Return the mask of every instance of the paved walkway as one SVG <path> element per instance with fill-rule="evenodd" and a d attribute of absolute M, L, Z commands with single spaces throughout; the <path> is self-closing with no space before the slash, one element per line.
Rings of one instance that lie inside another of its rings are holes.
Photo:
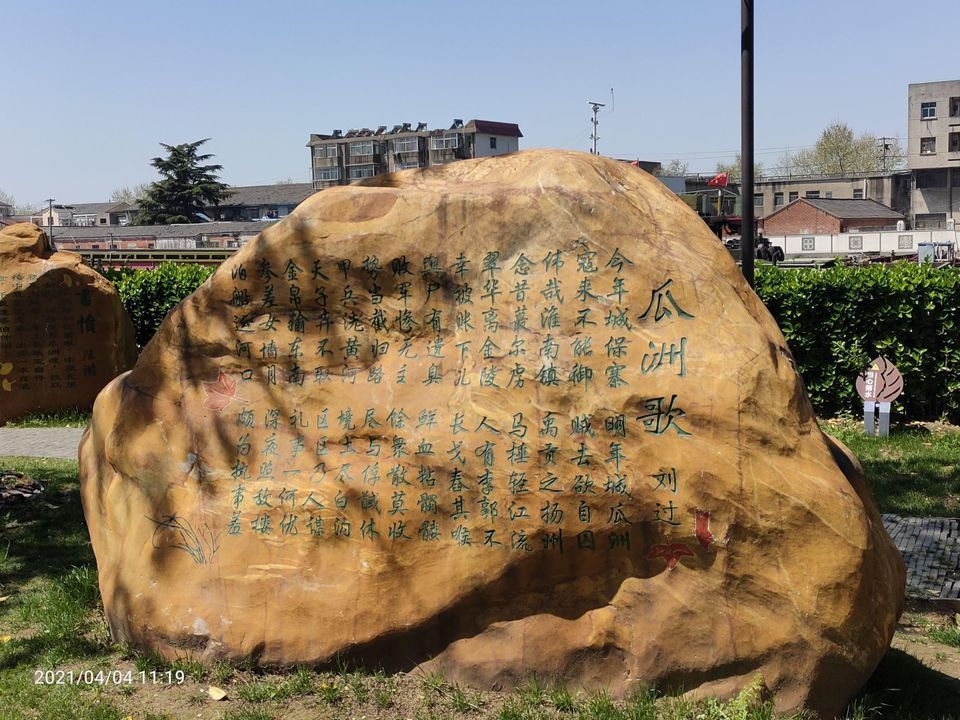
<path fill-rule="evenodd" d="M 0 428 L 0 456 L 20 456 L 77 459 L 78 445 L 83 432 L 83 428 L 28 428 L 22 429 Z"/>
<path fill-rule="evenodd" d="M 960 518 L 915 518 L 887 514 L 883 516 L 884 526 L 903 556 L 907 567 L 907 594 L 912 597 L 949 599 L 960 599 Z"/>
<path fill-rule="evenodd" d="M 907 566 L 907 595 L 914 597 L 950 599 L 960 599 L 960 519 L 942 518 L 914 518 L 887 514 L 883 516 L 884 526 L 903 556 Z M 62 428 L 15 429 L 0 428 L 0 456 L 27 456 L 76 459 L 78 444 L 84 429 Z"/>

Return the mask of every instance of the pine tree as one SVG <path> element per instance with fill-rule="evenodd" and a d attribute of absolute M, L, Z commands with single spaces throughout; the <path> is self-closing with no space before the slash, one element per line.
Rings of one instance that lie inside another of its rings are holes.
<path fill-rule="evenodd" d="M 230 195 L 229 186 L 219 181 L 218 173 L 223 167 L 218 164 L 200 165 L 214 156 L 210 154 L 198 154 L 198 148 L 210 139 L 170 146 L 160 143 L 169 156 L 154 158 L 151 163 L 158 171 L 163 179 L 151 183 L 139 202 L 140 211 L 134 220 L 137 225 L 187 223 L 200 222 L 199 214 L 207 207 L 215 206 Z"/>

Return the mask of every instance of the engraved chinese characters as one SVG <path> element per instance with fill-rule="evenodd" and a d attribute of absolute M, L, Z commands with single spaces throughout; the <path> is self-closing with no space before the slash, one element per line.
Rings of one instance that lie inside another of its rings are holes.
<path fill-rule="evenodd" d="M 459 547 L 564 552 L 631 547 L 631 526 L 641 520 L 675 527 L 695 524 L 679 508 L 677 467 L 638 468 L 624 449 L 631 441 L 655 444 L 656 435 L 690 436 L 677 392 L 688 367 L 683 322 L 695 316 L 682 307 L 670 277 L 653 288 L 632 287 L 625 274 L 634 263 L 619 247 L 601 257 L 584 238 L 531 259 L 523 251 L 510 258 L 491 248 L 471 254 L 313 259 L 287 257 L 275 264 L 266 258 L 233 266 L 229 309 L 237 336 L 229 368 L 203 384 L 206 406 L 225 416 L 236 446 L 230 469 L 233 503 L 229 524 L 219 530 L 218 545 L 242 534 L 287 539 L 322 536 L 359 541 L 452 543 Z M 632 409 L 568 415 L 567 399 L 599 389 L 640 392 L 651 389 Z M 481 392 L 506 406 L 521 391 L 538 393 L 542 405 L 487 413 L 468 404 L 449 406 L 447 397 Z M 293 411 L 249 401 L 263 387 L 300 400 Z M 386 387 L 394 400 L 380 406 L 375 394 Z"/>
<path fill-rule="evenodd" d="M 82 491 L 108 620 L 116 637 L 175 656 L 184 646 L 204 657 L 252 657 L 263 663 L 327 662 L 339 656 L 393 668 L 438 669 L 456 681 L 474 685 L 510 684 L 533 672 L 626 693 L 635 679 L 733 693 L 759 670 L 787 707 L 833 708 L 869 674 L 893 632 L 903 585 L 902 569 L 853 461 L 820 433 L 780 332 L 713 236 L 670 192 L 636 169 L 582 154 L 543 151 L 457 164 L 430 173 L 402 173 L 355 186 L 323 190 L 243 249 L 167 318 L 133 370 L 103 390 L 81 450 Z"/>
<path fill-rule="evenodd" d="M 0 234 L 0 424 L 30 411 L 48 411 L 75 407 L 89 408 L 100 389 L 110 380 L 133 365 L 136 355 L 132 326 L 113 287 L 97 273 L 81 264 L 80 257 L 71 253 L 52 252 L 43 232 L 32 224 L 25 223 L 5 228 Z"/>

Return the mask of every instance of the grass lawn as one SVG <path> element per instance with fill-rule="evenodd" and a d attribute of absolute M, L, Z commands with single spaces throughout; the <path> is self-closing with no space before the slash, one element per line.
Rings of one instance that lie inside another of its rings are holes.
<path fill-rule="evenodd" d="M 728 703 L 686 701 L 645 692 L 618 702 L 601 693 L 586 694 L 533 682 L 511 693 L 477 692 L 450 685 L 442 678 L 349 671 L 319 672 L 297 667 L 285 672 L 262 673 L 221 663 L 208 668 L 186 657 L 173 665 L 111 644 L 99 605 L 95 568 L 79 501 L 76 461 L 0 458 L 0 469 L 18 471 L 44 480 L 44 497 L 0 511 L 0 718 L 73 718 L 97 720 L 208 718 L 214 720 L 295 720 L 343 718 L 521 720 L 637 720 L 648 719 L 745 720 L 775 717 L 771 705 L 750 693 Z M 960 651 L 956 626 L 950 618 L 914 614 L 867 686 L 848 708 L 848 718 L 960 718 Z M 860 453 L 868 468 L 884 467 L 891 484 L 882 496 L 888 504 L 900 496 L 893 481 L 906 476 L 925 493 L 943 487 L 944 479 L 921 482 L 925 454 L 947 457 L 959 452 L 952 436 L 944 441 L 950 448 L 927 447 L 922 436 L 894 439 L 892 446 L 856 438 L 852 431 L 832 429 Z M 36 670 L 61 670 L 130 673 L 134 681 L 115 684 L 36 685 Z M 171 671 L 180 684 L 139 683 L 139 672 Z M 895 501 L 933 509 L 943 506 L 934 498 Z M 211 685 L 227 692 L 219 702 L 210 697 Z M 903 470 L 915 461 L 917 469 L 905 476 Z M 870 464 L 873 457 L 891 466 Z M 856 444 L 861 441 L 870 452 L 864 453 Z"/>
<path fill-rule="evenodd" d="M 820 422 L 823 430 L 846 444 L 859 459 L 863 466 L 875 499 L 881 512 L 924 517 L 960 517 L 960 428 L 935 423 L 892 428 L 889 438 L 868 437 L 863 434 L 862 422 L 851 420 L 830 420 Z"/>
<path fill-rule="evenodd" d="M 29 413 L 9 422 L 6 427 L 15 428 L 48 428 L 52 427 L 85 428 L 91 417 L 91 410 L 69 409 L 42 413 Z"/>

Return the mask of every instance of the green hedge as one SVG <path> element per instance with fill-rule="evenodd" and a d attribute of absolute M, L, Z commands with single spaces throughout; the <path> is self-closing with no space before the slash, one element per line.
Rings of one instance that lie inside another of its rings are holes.
<path fill-rule="evenodd" d="M 164 263 L 152 270 L 110 270 L 103 272 L 116 286 L 123 303 L 134 324 L 137 344 L 142 348 L 152 337 L 168 312 L 212 275 L 216 268 L 192 264 Z"/>
<path fill-rule="evenodd" d="M 955 325 L 960 307 L 960 268 L 940 268 L 901 261 L 890 265 L 877 264 L 865 267 L 837 267 L 824 270 L 783 270 L 767 266 L 757 269 L 757 292 L 782 328 L 818 415 L 831 417 L 843 412 L 862 413 L 862 403 L 853 385 L 856 377 L 876 355 L 882 355 L 896 365 L 904 376 L 904 393 L 894 407 L 894 414 L 905 419 L 936 419 L 944 416 L 955 423 L 960 422 L 960 336 Z"/>
<path fill-rule="evenodd" d="M 895 414 L 910 419 L 936 419 L 943 416 L 960 424 L 960 335 L 955 327 L 960 309 L 960 268 L 937 269 L 906 262 L 857 268 L 841 266 L 825 270 L 784 270 L 766 265 L 757 268 L 757 291 L 781 327 L 796 360 L 817 413 L 823 417 L 862 412 L 862 404 L 853 385 L 855 378 L 874 356 L 884 355 L 902 371 L 906 391 L 894 407 Z M 215 268 L 167 263 L 151 271 L 122 270 L 106 273 L 115 283 L 135 326 L 137 342 L 142 348 L 152 336 L 167 312 L 209 277 Z"/>

